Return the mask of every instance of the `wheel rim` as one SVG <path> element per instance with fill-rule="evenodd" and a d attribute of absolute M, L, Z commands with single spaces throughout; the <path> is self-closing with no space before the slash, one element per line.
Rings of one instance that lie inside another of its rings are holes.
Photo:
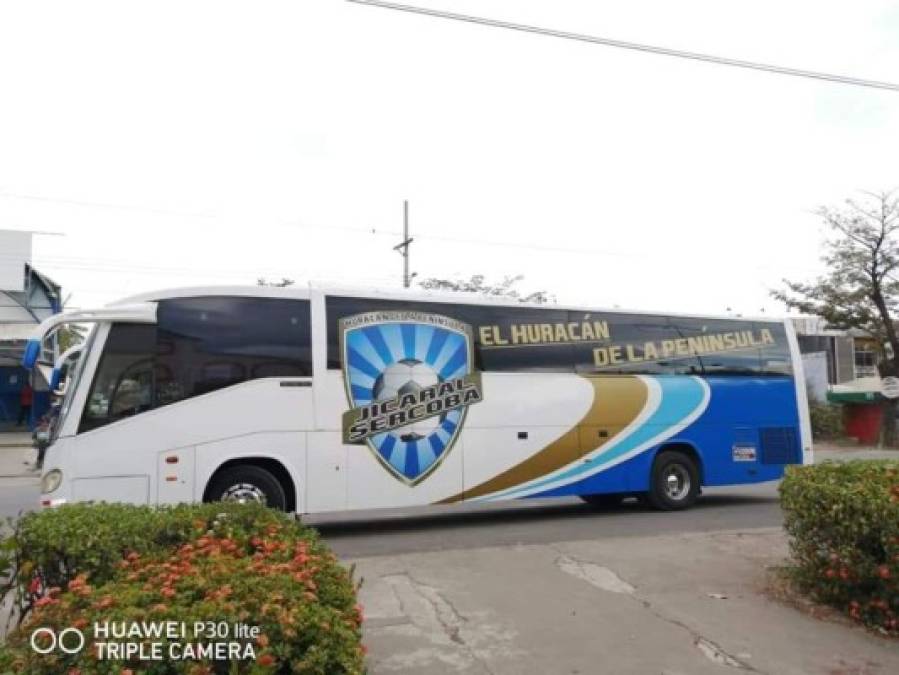
<path fill-rule="evenodd" d="M 241 503 L 241 504 L 252 503 L 266 504 L 266 496 L 262 489 L 255 485 L 247 483 L 237 483 L 226 489 L 222 494 L 221 501 Z"/>
<path fill-rule="evenodd" d="M 689 472 L 683 465 L 677 464 L 672 464 L 667 467 L 664 478 L 665 482 L 664 487 L 666 496 L 673 501 L 678 501 L 682 500 L 689 494 L 691 487 L 691 480 Z"/>

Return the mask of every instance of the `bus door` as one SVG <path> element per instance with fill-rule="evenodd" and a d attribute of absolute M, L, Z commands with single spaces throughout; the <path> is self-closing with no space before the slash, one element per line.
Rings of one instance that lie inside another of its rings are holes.
<path fill-rule="evenodd" d="M 623 431 L 636 420 L 646 404 L 647 390 L 645 383 L 638 377 L 631 375 L 608 374 L 610 375 L 592 375 L 586 378 L 594 389 L 594 404 L 578 426 L 581 461 L 602 463 L 614 447 L 619 443 Z M 602 476 L 594 480 L 597 491 L 626 491 L 631 489 L 623 477 L 607 476 Z"/>
<path fill-rule="evenodd" d="M 155 462 L 140 461 L 145 457 L 155 435 L 153 420 L 142 414 L 152 408 L 156 326 L 152 324 L 118 322 L 99 326 L 95 347 L 89 356 L 81 386 L 85 388 L 80 409 L 75 408 L 69 431 L 75 435 L 67 440 L 67 450 L 75 464 L 72 485 L 74 501 L 97 500 L 143 504 L 152 501 L 151 482 Z"/>

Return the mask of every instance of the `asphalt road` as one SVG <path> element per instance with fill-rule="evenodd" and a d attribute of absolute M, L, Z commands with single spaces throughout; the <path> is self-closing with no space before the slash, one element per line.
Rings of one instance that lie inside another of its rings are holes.
<path fill-rule="evenodd" d="M 35 478 L 0 478 L 0 519 L 7 517 L 16 517 L 22 511 L 33 510 L 37 508 L 39 495 L 39 481 Z"/>
<path fill-rule="evenodd" d="M 575 499 L 527 500 L 491 505 L 468 505 L 385 510 L 376 512 L 351 512 L 303 517 L 304 522 L 317 528 L 340 557 L 353 558 L 404 553 L 589 540 L 606 537 L 641 536 L 725 530 L 739 530 L 782 525 L 782 517 L 775 482 L 760 485 L 706 489 L 694 508 L 681 512 L 657 512 L 630 499 L 619 507 L 600 510 Z"/>
<path fill-rule="evenodd" d="M 605 537 L 639 536 L 723 530 L 738 530 L 781 525 L 782 519 L 775 482 L 761 485 L 706 489 L 696 505 L 688 511 L 668 513 L 655 511 L 630 500 L 616 508 L 600 510 L 573 499 L 529 500 L 488 505 L 468 505 L 391 509 L 372 512 L 355 511 L 302 517 L 304 522 L 317 528 L 340 557 L 347 558 L 496 546 L 590 540 Z M 35 509 L 38 497 L 38 485 L 34 479 L 0 479 L 0 516 L 16 516 L 20 511 Z"/>

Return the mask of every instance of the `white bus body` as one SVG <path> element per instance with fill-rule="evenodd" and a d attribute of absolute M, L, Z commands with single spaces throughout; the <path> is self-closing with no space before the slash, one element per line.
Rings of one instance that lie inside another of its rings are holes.
<path fill-rule="evenodd" d="M 42 503 L 45 507 L 85 500 L 164 504 L 223 498 L 265 498 L 277 506 L 303 513 L 557 495 L 650 494 L 662 508 L 680 508 L 693 500 L 699 486 L 753 482 L 779 478 L 785 464 L 811 462 L 811 441 L 798 348 L 789 322 L 737 320 L 718 317 L 687 317 L 488 302 L 477 298 L 334 290 L 226 287 L 185 289 L 148 294 L 93 312 L 53 318 L 40 328 L 36 342 L 67 320 L 95 324 L 70 379 L 44 467 Z M 291 343 L 260 347 L 267 319 L 227 314 L 225 299 L 240 308 L 269 301 L 297 303 L 268 314 L 291 330 L 308 331 L 308 346 L 295 352 Z M 221 321 L 218 335 L 203 337 L 191 332 L 208 321 Z M 243 329 L 255 336 L 241 343 Z"/>

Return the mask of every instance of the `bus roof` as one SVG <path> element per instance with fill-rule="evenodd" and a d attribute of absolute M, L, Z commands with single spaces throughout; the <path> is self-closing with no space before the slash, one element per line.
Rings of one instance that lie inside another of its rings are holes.
<path fill-rule="evenodd" d="M 790 319 L 785 317 L 717 315 L 657 310 L 638 310 L 632 309 L 524 302 L 505 297 L 492 297 L 466 292 L 435 292 L 423 290 L 387 289 L 339 286 L 314 282 L 304 285 L 295 285 L 287 287 L 259 286 L 235 286 L 231 285 L 180 287 L 142 293 L 113 302 L 108 306 L 113 306 L 178 298 L 227 295 L 232 296 L 278 298 L 309 299 L 315 293 L 335 296 L 373 298 L 427 302 L 537 308 L 588 312 L 679 317 L 714 320 L 738 320 L 771 323 L 782 323 Z"/>

